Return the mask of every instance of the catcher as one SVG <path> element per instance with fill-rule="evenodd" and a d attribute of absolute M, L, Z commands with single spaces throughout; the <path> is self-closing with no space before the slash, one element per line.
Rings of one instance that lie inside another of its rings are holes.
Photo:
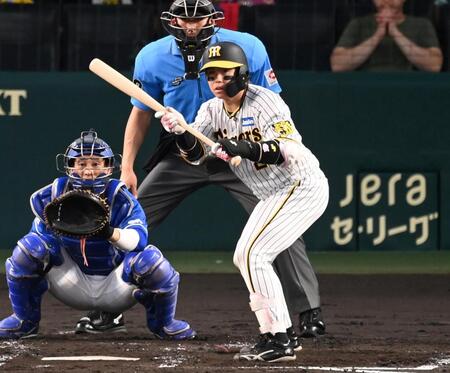
<path fill-rule="evenodd" d="M 129 309 L 137 302 L 143 304 L 146 310 L 147 326 L 157 338 L 180 340 L 195 338 L 196 333 L 187 322 L 175 319 L 179 275 L 156 247 L 148 245 L 145 215 L 139 203 L 120 181 L 111 177 L 112 173 L 120 168 L 120 163 L 107 143 L 99 138 L 94 130 L 81 132 L 81 137 L 70 144 L 65 153 L 57 156 L 58 170 L 65 172 L 67 176 L 57 178 L 50 184 L 34 193 L 30 200 L 32 210 L 35 216 L 30 232 L 18 241 L 11 257 L 6 260 L 6 275 L 13 314 L 0 321 L 0 338 L 7 339 L 29 338 L 37 335 L 41 316 L 41 298 L 47 289 L 67 306 L 83 310 L 102 310 L 117 314 Z M 123 327 L 114 330 L 125 329 L 122 319 L 115 321 Z"/>

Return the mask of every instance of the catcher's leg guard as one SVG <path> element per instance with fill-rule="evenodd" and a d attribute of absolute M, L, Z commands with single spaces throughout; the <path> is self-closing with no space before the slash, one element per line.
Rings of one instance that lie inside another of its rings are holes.
<path fill-rule="evenodd" d="M 11 257 L 6 260 L 6 269 L 7 281 L 9 289 L 9 296 L 14 314 L 0 321 L 0 338 L 9 338 L 14 339 L 31 337 L 36 335 L 38 331 L 41 316 L 40 309 L 42 295 L 48 288 L 47 283 L 43 276 L 44 270 L 48 263 L 49 255 L 48 249 L 45 243 L 35 234 L 31 233 L 20 240 L 15 248 Z"/>
<path fill-rule="evenodd" d="M 147 317 L 147 324 L 150 330 L 159 338 L 181 340 L 194 338 L 196 333 L 186 321 L 178 320 L 174 319 L 176 308 L 179 278 L 179 274 L 174 269 L 168 261 L 156 247 L 150 245 L 135 257 L 131 266 L 134 281 L 138 284 L 139 289 L 135 290 L 133 294 L 136 300 L 145 306 Z"/>

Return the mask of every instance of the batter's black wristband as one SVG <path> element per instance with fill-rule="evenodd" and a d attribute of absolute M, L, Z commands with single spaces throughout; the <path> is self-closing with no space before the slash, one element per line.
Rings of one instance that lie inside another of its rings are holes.
<path fill-rule="evenodd" d="M 276 164 L 278 165 L 284 162 L 283 156 L 281 155 L 279 143 L 275 140 L 268 141 L 257 143 L 250 143 L 258 146 L 258 155 L 256 155 L 257 151 L 252 147 L 252 157 L 255 157 L 257 159 L 251 159 L 256 162 L 264 164 Z"/>
<path fill-rule="evenodd" d="M 176 137 L 176 143 L 181 153 L 182 157 L 190 161 L 190 162 L 194 162 L 200 159 L 204 154 L 204 149 L 198 140 L 191 134 L 186 132 Z"/>
<path fill-rule="evenodd" d="M 244 140 L 245 142 L 248 146 L 248 150 L 249 154 L 244 154 L 242 155 L 243 157 L 255 162 L 259 162 L 259 161 L 261 157 L 261 148 L 259 143 L 252 142 L 250 141 Z"/>

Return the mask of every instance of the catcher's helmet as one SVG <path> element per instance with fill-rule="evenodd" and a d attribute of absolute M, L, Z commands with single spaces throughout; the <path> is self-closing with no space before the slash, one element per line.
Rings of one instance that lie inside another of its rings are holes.
<path fill-rule="evenodd" d="M 67 148 L 64 154 L 59 154 L 56 156 L 57 170 L 65 173 L 69 176 L 71 184 L 74 189 L 89 189 L 96 193 L 101 193 L 104 189 L 109 178 L 113 172 L 120 170 L 120 156 L 116 156 L 108 144 L 97 136 L 97 132 L 91 128 L 90 130 L 81 132 L 80 138 L 73 141 Z M 104 164 L 99 175 L 92 179 L 85 179 L 78 174 L 75 168 L 75 160 L 78 158 L 90 158 L 92 157 L 104 159 Z"/>
<path fill-rule="evenodd" d="M 235 68 L 235 74 L 232 80 L 225 86 L 225 91 L 229 97 L 233 97 L 239 92 L 248 87 L 249 72 L 247 59 L 244 52 L 240 46 L 231 42 L 220 42 L 210 45 L 205 51 L 202 58 L 202 66 L 199 72 L 204 72 L 210 68 L 215 68 L 230 69 Z"/>
<path fill-rule="evenodd" d="M 177 41 L 186 41 L 187 37 L 183 29 L 178 24 L 176 20 L 177 18 L 188 19 L 195 19 L 210 18 L 214 20 L 219 20 L 224 19 L 223 12 L 217 11 L 215 10 L 214 6 L 210 0 L 175 0 L 170 7 L 169 10 L 162 13 L 160 18 L 164 27 L 168 33 L 174 36 Z M 209 23 L 204 26 L 196 38 L 197 41 L 204 42 L 210 39 L 214 33 L 214 23 Z"/>

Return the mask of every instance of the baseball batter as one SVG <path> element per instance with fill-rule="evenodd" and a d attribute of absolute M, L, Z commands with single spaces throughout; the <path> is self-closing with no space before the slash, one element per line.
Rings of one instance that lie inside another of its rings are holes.
<path fill-rule="evenodd" d="M 149 43 L 137 54 L 133 78 L 139 86 L 153 97 L 180 111 L 189 122 L 193 122 L 202 103 L 214 97 L 203 74 L 199 74 L 199 61 L 206 47 L 212 43 L 228 41 L 236 43 L 242 47 L 248 59 L 249 81 L 277 93 L 282 92 L 272 68 L 264 44 L 256 37 L 247 33 L 217 28 L 215 23 L 224 16 L 217 11 L 210 0 L 173 0 L 168 12 L 163 12 L 161 16 L 163 26 L 170 35 Z M 148 174 L 137 189 L 137 177 L 134 171 L 136 157 L 147 133 L 153 113 L 147 106 L 132 98 L 132 108 L 125 130 L 121 179 L 138 199 L 146 214 L 149 232 L 158 227 L 183 200 L 196 191 L 210 185 L 220 186 L 250 214 L 258 200 L 247 186 L 241 182 L 225 163 L 212 156 L 196 168 L 179 157 L 173 135 L 163 130 L 161 138 L 146 167 Z M 300 236 L 291 247 L 280 254 L 273 264 L 281 280 L 291 314 L 299 318 L 299 329 L 301 337 L 314 337 L 325 333 L 325 324 L 322 317 L 318 281 L 308 258 L 304 241 Z M 92 331 L 113 330 L 115 324 L 108 322 L 119 316 L 101 312 L 83 317 L 77 325 L 76 332 Z M 290 332 L 292 339 L 296 338 L 294 328 Z"/>
<path fill-rule="evenodd" d="M 67 175 L 56 179 L 50 184 L 32 194 L 30 201 L 32 210 L 35 216 L 30 232 L 20 239 L 6 263 L 6 275 L 13 314 L 0 321 L 0 338 L 7 339 L 29 338 L 37 335 L 41 316 L 41 299 L 44 292 L 48 290 L 64 304 L 77 309 L 104 310 L 114 314 L 123 312 L 139 302 L 145 306 L 148 329 L 159 338 L 180 340 L 193 338 L 196 334 L 187 322 L 174 319 L 178 291 L 179 275 L 156 247 L 147 244 L 147 231 L 145 215 L 143 209 L 134 197 L 119 180 L 111 178 L 112 171 L 120 169 L 120 164 L 108 144 L 98 137 L 94 130 L 81 132 L 81 137 L 70 144 L 65 153 L 57 156 Z M 82 242 L 68 235 L 55 234 L 45 223 L 45 207 L 55 199 L 71 190 L 88 190 L 106 200 L 109 207 L 109 221 L 100 232 Z M 116 331 L 125 329 L 122 318 L 116 318 Z"/>
<path fill-rule="evenodd" d="M 318 160 L 302 142 L 302 138 L 294 126 L 289 109 L 280 96 L 263 87 L 248 84 L 248 69 L 245 54 L 239 46 L 230 42 L 221 42 L 209 46 L 203 56 L 203 66 L 201 71 L 205 72 L 211 90 L 215 97 L 202 105 L 192 126 L 218 143 L 210 151 L 227 162 L 233 155 L 244 158 L 239 166 L 230 166 L 235 174 L 250 188 L 260 201 L 252 212 L 238 242 L 233 260 L 244 279 L 250 294 L 250 306 L 260 325 L 261 341 L 251 349 L 245 349 L 236 357 L 248 360 L 278 361 L 296 359 L 286 331 L 292 326 L 280 281 L 272 266 L 274 259 L 296 241 L 323 213 L 328 203 L 328 181 L 320 168 Z M 200 162 L 206 153 L 206 149 L 191 135 L 187 133 L 177 124 L 183 116 L 172 108 L 167 113 L 157 112 L 165 129 L 179 135 L 176 140 L 182 156 L 193 162 Z"/>

